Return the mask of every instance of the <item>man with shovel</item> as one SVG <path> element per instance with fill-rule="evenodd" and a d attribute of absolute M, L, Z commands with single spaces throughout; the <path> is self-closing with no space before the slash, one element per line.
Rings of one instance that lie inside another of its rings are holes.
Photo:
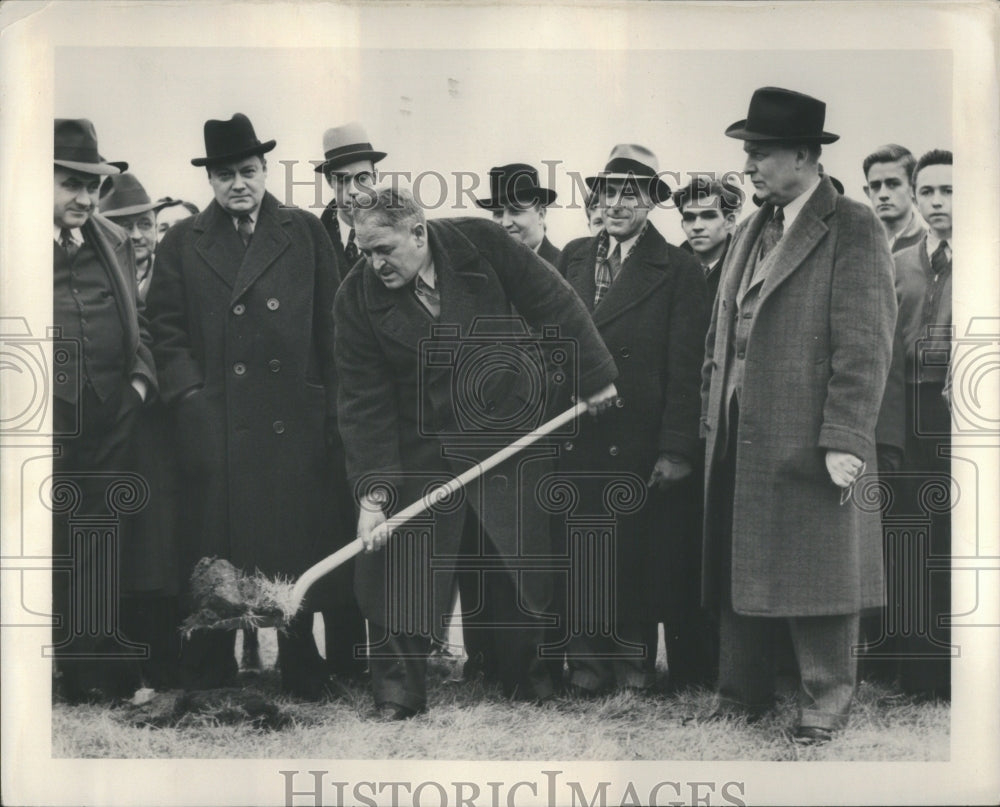
<path fill-rule="evenodd" d="M 433 636 L 441 637 L 451 602 L 453 572 L 471 563 L 493 579 L 492 591 L 507 587 L 490 606 L 505 630 L 499 679 L 507 697 L 542 701 L 553 695 L 553 680 L 539 650 L 550 609 L 552 568 L 548 516 L 535 501 L 537 485 L 553 468 L 553 448 L 538 446 L 504 462 L 433 508 L 429 517 L 388 538 L 387 516 L 536 427 L 550 412 L 558 384 L 572 384 L 593 415 L 611 405 L 616 395 L 614 363 L 577 295 L 530 248 L 511 239 L 496 224 L 478 219 L 443 219 L 428 221 L 408 190 L 383 187 L 357 206 L 354 216 L 358 244 L 366 260 L 356 265 L 339 288 L 334 309 L 339 421 L 348 470 L 360 507 L 357 532 L 366 549 L 356 565 L 356 591 L 369 624 L 373 693 L 380 720 L 402 720 L 425 710 L 426 657 Z M 546 374 L 539 341 L 528 329 L 565 341 L 565 373 Z M 459 550 L 468 507 L 478 517 L 480 551 L 469 557 Z M 463 603 L 466 612 L 485 606 L 481 603 Z M 510 317 L 515 308 L 527 323 Z"/>

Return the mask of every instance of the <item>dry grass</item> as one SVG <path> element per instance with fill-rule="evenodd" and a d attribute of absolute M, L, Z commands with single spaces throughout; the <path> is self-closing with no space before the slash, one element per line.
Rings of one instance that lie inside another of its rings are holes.
<path fill-rule="evenodd" d="M 143 712 L 133 707 L 55 706 L 53 710 L 53 756 L 95 758 L 271 758 L 501 760 L 898 760 L 948 760 L 950 710 L 947 702 L 920 703 L 880 686 L 862 683 L 849 726 L 826 747 L 801 750 L 786 738 L 785 731 L 795 720 L 793 697 L 784 695 L 776 714 L 753 726 L 739 719 L 716 722 L 701 721 L 714 707 L 710 691 L 690 691 L 668 697 L 622 693 L 591 701 L 563 699 L 541 706 L 507 702 L 497 690 L 476 684 L 448 684 L 444 681 L 461 663 L 454 657 L 431 661 L 428 712 L 407 722 L 384 724 L 371 721 L 371 695 L 364 686 L 349 687 L 342 698 L 316 704 L 297 702 L 280 694 L 274 670 L 255 676 L 242 674 L 241 683 L 254 697 L 276 707 L 285 725 L 280 731 L 261 728 L 261 720 L 241 719 L 231 692 L 222 694 L 213 707 L 202 703 L 169 728 L 132 725 Z M 264 661 L 273 663 L 273 651 L 265 635 L 262 645 Z"/>

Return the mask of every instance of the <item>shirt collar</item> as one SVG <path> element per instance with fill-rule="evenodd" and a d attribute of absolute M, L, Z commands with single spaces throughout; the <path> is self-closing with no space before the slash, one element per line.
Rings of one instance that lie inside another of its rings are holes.
<path fill-rule="evenodd" d="M 624 262 L 639 237 L 642 233 L 644 228 L 640 227 L 633 236 L 623 241 L 620 241 L 609 233 L 608 255 L 610 256 L 614 251 L 616 244 L 620 244 L 620 253 L 621 261 Z"/>
<path fill-rule="evenodd" d="M 72 240 L 77 244 L 82 244 L 83 242 L 82 232 L 80 228 L 67 228 Z M 54 239 L 57 243 L 61 243 L 62 230 L 64 229 L 59 226 L 54 224 Z"/>
<path fill-rule="evenodd" d="M 255 228 L 259 210 L 249 214 L 244 214 L 250 219 L 251 229 Z M 231 216 L 233 222 L 234 228 L 238 230 L 239 226 L 239 221 L 243 214 L 239 216 Z"/>
<path fill-rule="evenodd" d="M 820 183 L 822 177 L 818 176 L 810 187 L 794 199 L 783 206 L 784 224 L 783 230 L 787 232 L 803 208 L 806 203 L 813 194 Z"/>
<path fill-rule="evenodd" d="M 950 255 L 953 250 L 953 238 L 941 239 L 935 235 L 933 231 L 928 228 L 926 242 L 926 252 L 929 258 L 931 257 L 938 247 L 942 240 L 946 240 L 948 254 Z"/>
<path fill-rule="evenodd" d="M 432 261 L 427 267 L 422 268 L 418 273 L 418 277 L 428 286 L 432 289 L 436 289 L 436 272 Z"/>

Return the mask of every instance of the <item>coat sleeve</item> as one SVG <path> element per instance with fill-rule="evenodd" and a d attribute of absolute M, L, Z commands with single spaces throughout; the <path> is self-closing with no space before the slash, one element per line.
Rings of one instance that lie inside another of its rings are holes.
<path fill-rule="evenodd" d="M 892 260 L 880 223 L 871 211 L 858 205 L 856 210 L 847 209 L 841 220 L 831 283 L 830 316 L 831 375 L 828 383 L 819 440 L 820 448 L 848 452 L 865 460 L 874 459 L 874 431 L 885 388 L 891 362 L 897 313 Z"/>
<path fill-rule="evenodd" d="M 667 314 L 666 346 L 667 350 L 665 400 L 659 436 L 659 451 L 679 454 L 692 461 L 698 461 L 701 449 L 699 438 L 699 417 L 701 406 L 699 391 L 699 378 L 703 365 L 708 314 L 707 288 L 703 273 L 693 260 L 677 250 L 670 253 L 676 276 L 676 283 L 671 300 L 671 309 Z"/>
<path fill-rule="evenodd" d="M 349 274 L 337 293 L 334 307 L 336 368 L 338 377 L 337 396 L 338 424 L 344 447 L 348 479 L 354 486 L 366 475 L 374 474 L 383 477 L 386 483 L 399 478 L 402 470 L 398 402 L 392 370 L 377 339 L 364 303 L 363 275 L 360 271 Z"/>
<path fill-rule="evenodd" d="M 181 250 L 183 238 L 188 228 L 182 222 L 169 229 L 157 249 L 155 269 L 147 298 L 147 309 L 153 341 L 153 354 L 158 370 L 160 397 L 168 405 L 176 401 L 184 391 L 204 384 L 203 373 L 192 349 L 189 331 L 185 285 L 182 270 Z"/>
<path fill-rule="evenodd" d="M 482 222 L 486 251 L 511 302 L 532 327 L 539 331 L 543 326 L 559 325 L 560 337 L 574 340 L 577 346 L 579 371 L 577 386 L 582 397 L 588 397 L 612 383 L 617 376 L 617 368 L 597 330 L 590 315 L 574 290 L 563 278 L 529 248 L 511 238 L 498 226 L 489 222 Z"/>

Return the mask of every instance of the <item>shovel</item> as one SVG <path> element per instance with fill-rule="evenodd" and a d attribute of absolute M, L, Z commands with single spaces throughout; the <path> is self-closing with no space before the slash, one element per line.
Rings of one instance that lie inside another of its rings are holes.
<path fill-rule="evenodd" d="M 360 537 L 351 542 L 306 570 L 294 584 L 287 580 L 271 581 L 262 574 L 244 575 L 226 560 L 215 558 L 201 558 L 191 576 L 191 587 L 195 600 L 195 609 L 181 627 L 186 634 L 199 629 L 228 629 L 254 627 L 286 627 L 300 609 L 308 591 L 315 582 L 361 552 L 365 546 Z M 431 490 L 420 499 L 386 520 L 385 528 L 390 535 L 412 519 L 460 490 L 483 474 L 587 411 L 587 402 L 581 401 L 446 483 Z"/>

